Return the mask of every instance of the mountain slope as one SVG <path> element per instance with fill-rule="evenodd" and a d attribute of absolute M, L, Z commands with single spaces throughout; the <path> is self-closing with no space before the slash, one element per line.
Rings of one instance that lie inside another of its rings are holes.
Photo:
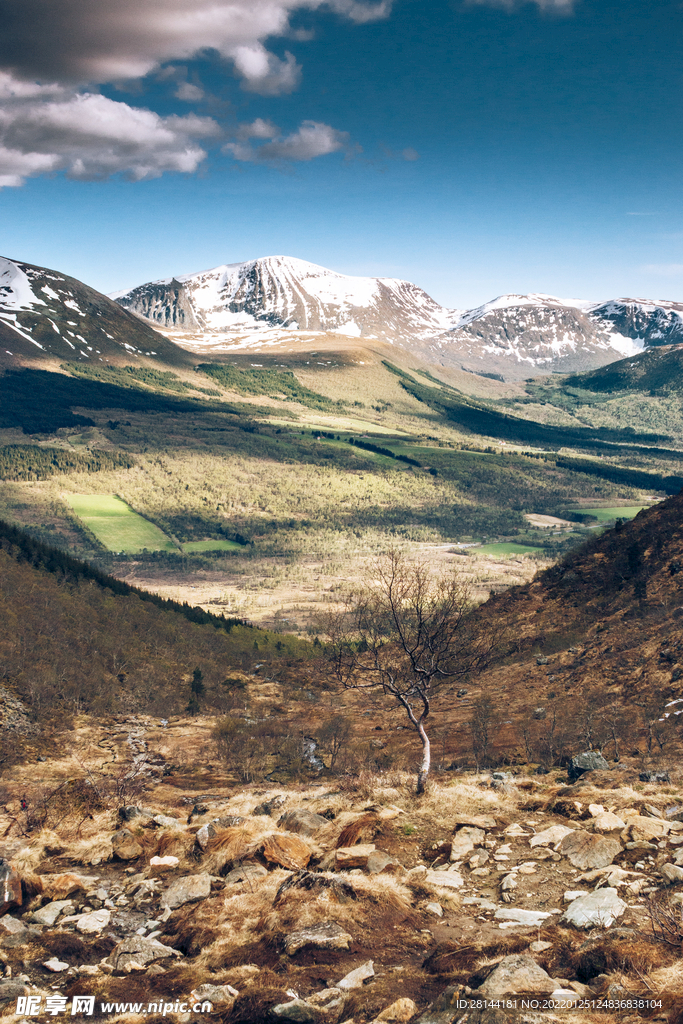
<path fill-rule="evenodd" d="M 146 322 L 135 316 L 110 299 L 79 281 L 55 271 L 0 257 L 0 363 L 6 364 L 28 359 L 54 358 L 80 362 L 131 362 L 151 360 L 178 365 L 188 364 L 191 360 L 183 350 L 158 333 Z"/>
<path fill-rule="evenodd" d="M 374 338 L 400 346 L 434 363 L 516 379 L 540 372 L 580 372 L 641 351 L 644 347 L 683 342 L 683 303 L 622 298 L 594 303 L 539 294 L 501 296 L 479 307 L 463 311 L 442 307 L 420 288 L 404 280 L 344 276 L 294 257 L 272 256 L 145 284 L 112 296 L 118 303 L 150 321 L 189 349 L 224 351 L 289 339 L 300 343 L 326 332 L 361 338 Z"/>
<path fill-rule="evenodd" d="M 683 390 L 683 347 L 676 345 L 662 346 L 647 349 L 633 357 L 620 360 L 603 367 L 570 378 L 565 382 L 571 386 L 602 393 L 610 393 L 616 391 L 645 391 L 658 393 Z"/>
<path fill-rule="evenodd" d="M 351 337 L 367 337 L 396 341 L 432 335 L 450 327 L 457 313 L 440 306 L 420 288 L 406 281 L 357 277 L 342 275 L 296 258 L 273 256 L 146 284 L 126 292 L 113 295 L 118 303 L 164 328 L 179 328 L 198 332 L 198 342 L 215 334 L 227 335 L 254 332 L 263 333 L 276 328 L 298 331 L 335 332 Z"/>

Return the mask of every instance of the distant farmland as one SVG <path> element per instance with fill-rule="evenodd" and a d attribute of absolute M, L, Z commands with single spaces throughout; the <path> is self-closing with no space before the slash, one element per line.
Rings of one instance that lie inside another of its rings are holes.
<path fill-rule="evenodd" d="M 112 495 L 72 494 L 65 497 L 83 523 L 106 548 L 113 552 L 136 553 L 146 549 L 150 551 L 178 551 L 178 548 L 162 530 L 136 513 L 121 499 Z"/>

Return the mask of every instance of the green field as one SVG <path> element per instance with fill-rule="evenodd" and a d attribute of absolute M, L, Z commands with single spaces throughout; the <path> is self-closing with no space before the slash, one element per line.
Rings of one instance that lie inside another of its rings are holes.
<path fill-rule="evenodd" d="M 178 551 L 177 547 L 159 528 L 136 513 L 121 499 L 113 495 L 71 494 L 66 499 L 78 516 L 96 538 L 110 551 L 129 553 L 136 553 L 146 549 L 150 551 Z"/>
<path fill-rule="evenodd" d="M 472 553 L 482 553 L 496 556 L 517 555 L 531 554 L 543 551 L 543 549 L 538 547 L 524 545 L 512 542 L 489 543 L 472 549 Z"/>
<path fill-rule="evenodd" d="M 566 511 L 571 511 L 584 513 L 593 516 L 601 522 L 611 522 L 618 518 L 627 519 L 633 518 L 644 508 L 649 508 L 649 505 L 638 505 L 634 506 L 627 506 L 603 508 L 577 508 Z"/>
<path fill-rule="evenodd" d="M 220 539 L 212 540 L 185 542 L 181 545 L 183 552 L 188 553 L 208 551 L 235 550 L 242 550 L 243 545 L 231 540 Z"/>

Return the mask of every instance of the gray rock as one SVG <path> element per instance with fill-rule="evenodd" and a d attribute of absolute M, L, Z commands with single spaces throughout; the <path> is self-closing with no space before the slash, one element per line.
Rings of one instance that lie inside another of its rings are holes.
<path fill-rule="evenodd" d="M 76 927 L 78 931 L 84 934 L 99 934 L 110 923 L 111 915 L 109 909 L 102 909 L 81 915 L 76 923 Z"/>
<path fill-rule="evenodd" d="M 242 817 L 231 815 L 218 817 L 203 825 L 196 834 L 196 841 L 202 850 L 206 850 L 211 839 L 221 830 L 239 825 L 245 819 Z"/>
<path fill-rule="evenodd" d="M 568 771 L 568 775 L 571 780 L 575 780 L 579 778 L 587 772 L 595 770 L 609 770 L 609 764 L 601 754 L 596 751 L 589 751 L 576 755 L 572 759 Z"/>
<path fill-rule="evenodd" d="M 205 872 L 200 874 L 181 877 L 172 883 L 168 890 L 162 896 L 161 904 L 172 910 L 186 904 L 198 902 L 211 895 L 211 877 Z"/>
<path fill-rule="evenodd" d="M 537 927 L 545 922 L 548 918 L 552 916 L 549 912 L 542 911 L 526 910 L 521 908 L 507 907 L 501 907 L 495 910 L 494 917 L 495 919 L 515 922 L 521 925 L 532 927 Z"/>
<path fill-rule="evenodd" d="M 348 950 L 352 937 L 333 921 L 327 921 L 293 932 L 286 936 L 284 942 L 285 952 L 291 956 L 304 946 L 311 946 L 322 949 L 339 949 Z"/>
<path fill-rule="evenodd" d="M 274 797 L 270 800 L 262 803 L 255 807 L 252 813 L 253 816 L 271 816 L 274 810 L 279 809 L 285 802 L 286 797 L 279 795 Z"/>
<path fill-rule="evenodd" d="M 284 830 L 309 837 L 314 835 L 322 826 L 330 824 L 328 819 L 311 811 L 304 808 L 293 808 L 281 816 L 278 821 L 278 827 L 283 828 Z"/>
<path fill-rule="evenodd" d="M 193 990 L 192 995 L 194 1001 L 201 1002 L 207 1000 L 215 1006 L 220 1006 L 221 1008 L 230 1007 L 234 1002 L 235 998 L 228 985 L 214 985 L 206 983 L 199 986 Z"/>
<path fill-rule="evenodd" d="M 59 960 L 55 957 L 53 957 L 47 961 L 43 962 L 42 966 L 52 973 L 60 973 L 69 969 L 69 964 Z"/>
<path fill-rule="evenodd" d="M 0 913 L 4 913 L 7 909 L 22 905 L 23 900 L 22 888 L 20 876 L 4 858 L 0 857 Z"/>
<path fill-rule="evenodd" d="M 314 1006 L 303 1000 L 297 998 L 287 1003 L 279 1004 L 271 1008 L 270 1012 L 276 1017 L 282 1020 L 297 1022 L 297 1024 L 313 1024 L 320 1019 L 320 1011 Z"/>
<path fill-rule="evenodd" d="M 510 996 L 527 994 L 537 996 L 550 995 L 556 988 L 556 982 L 537 963 L 530 954 L 512 954 L 503 958 L 486 980 L 476 991 L 476 995 L 492 1000 Z"/>
<path fill-rule="evenodd" d="M 670 775 L 668 771 L 642 771 L 639 776 L 640 781 L 644 782 L 665 783 L 670 783 Z"/>
<path fill-rule="evenodd" d="M 612 863 L 616 857 L 623 849 L 620 842 L 614 839 L 580 830 L 576 830 L 565 836 L 561 842 L 558 849 L 560 854 L 567 857 L 572 865 L 583 871 L 604 867 Z"/>
<path fill-rule="evenodd" d="M 393 874 L 400 873 L 404 870 L 403 866 L 396 858 L 385 852 L 380 850 L 376 850 L 368 856 L 367 865 L 367 871 L 371 874 L 377 874 L 382 873 Z"/>
<path fill-rule="evenodd" d="M 133 935 L 120 941 L 104 962 L 117 971 L 123 971 L 128 963 L 138 963 L 145 966 L 154 962 L 172 957 L 180 957 L 180 953 L 155 939 L 150 939 L 137 935 Z"/>
<path fill-rule="evenodd" d="M 52 927 L 62 913 L 70 913 L 75 907 L 74 901 L 70 900 L 62 900 L 49 903 L 35 911 L 30 917 L 33 922 L 48 927 Z"/>
<path fill-rule="evenodd" d="M 142 855 L 144 851 L 131 831 L 125 828 L 121 828 L 112 837 L 112 846 L 114 855 L 122 860 L 131 860 L 136 859 Z"/>
<path fill-rule="evenodd" d="M 170 816 L 161 814 L 157 814 L 152 819 L 155 824 L 161 828 L 174 830 L 183 828 L 183 824 L 180 820 Z"/>
<path fill-rule="evenodd" d="M 594 927 L 608 928 L 627 910 L 627 904 L 619 898 L 617 890 L 613 888 L 602 888 L 588 895 L 580 897 L 572 902 L 560 919 L 560 923 L 568 924 L 577 928 L 586 929 Z"/>
<path fill-rule="evenodd" d="M 336 984 L 336 988 L 344 990 L 348 990 L 360 988 L 375 975 L 373 961 L 369 960 L 344 976 L 344 978 Z"/>
<path fill-rule="evenodd" d="M 674 805 L 665 809 L 664 816 L 667 821 L 683 821 L 683 805 Z"/>
<path fill-rule="evenodd" d="M 661 874 L 667 884 L 673 884 L 683 882 L 683 868 L 666 862 L 661 868 Z"/>
<path fill-rule="evenodd" d="M 226 884 L 234 884 L 266 876 L 268 873 L 267 869 L 261 864 L 256 862 L 243 862 L 240 866 L 233 869 L 225 876 L 225 880 Z"/>
<path fill-rule="evenodd" d="M 17 998 L 30 994 L 30 990 L 27 984 L 19 979 L 0 979 L 0 1004 L 4 1004 L 10 1001 L 14 1002 Z"/>
<path fill-rule="evenodd" d="M 0 916 L 0 936 L 20 934 L 27 932 L 27 926 L 20 920 L 9 915 Z"/>

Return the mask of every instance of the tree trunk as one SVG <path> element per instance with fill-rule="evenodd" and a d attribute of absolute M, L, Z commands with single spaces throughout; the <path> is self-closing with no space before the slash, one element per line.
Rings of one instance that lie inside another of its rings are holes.
<path fill-rule="evenodd" d="M 417 724 L 417 730 L 421 740 L 423 749 L 423 756 L 417 778 L 417 787 L 416 791 L 418 795 L 423 794 L 425 791 L 427 780 L 430 771 L 431 763 L 431 752 L 429 739 L 421 720 Z"/>

